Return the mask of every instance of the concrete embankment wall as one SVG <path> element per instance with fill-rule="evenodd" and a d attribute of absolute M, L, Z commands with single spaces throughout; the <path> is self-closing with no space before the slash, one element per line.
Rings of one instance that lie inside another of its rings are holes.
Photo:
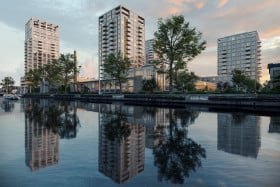
<path fill-rule="evenodd" d="M 236 94 L 189 94 L 179 95 L 173 94 L 169 95 L 163 94 L 128 94 L 120 95 L 104 94 L 100 95 L 92 94 L 65 94 L 43 95 L 33 95 L 25 95 L 22 97 L 43 98 L 49 98 L 63 100 L 76 100 L 88 102 L 123 102 L 129 104 L 154 105 L 165 105 L 169 106 L 187 104 L 213 105 L 241 106 L 260 107 L 280 107 L 280 94 L 272 95 L 258 95 L 252 94 L 248 95 Z"/>

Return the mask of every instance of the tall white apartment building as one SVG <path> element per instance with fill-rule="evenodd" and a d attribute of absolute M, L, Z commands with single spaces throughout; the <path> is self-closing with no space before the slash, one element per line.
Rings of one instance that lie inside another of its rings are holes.
<path fill-rule="evenodd" d="M 26 23 L 25 28 L 25 73 L 32 69 L 32 70 L 37 68 L 45 64 L 52 62 L 52 60 L 60 58 L 59 57 L 59 26 L 54 24 L 48 23 L 48 22 L 33 18 L 32 18 Z"/>
<path fill-rule="evenodd" d="M 260 59 L 261 53 L 261 42 L 258 35 L 257 31 L 252 31 L 224 37 L 217 40 L 218 46 L 218 76 L 227 78 L 231 76 L 233 70 L 238 69 L 244 71 L 251 79 L 259 81 L 261 76 L 261 57 Z"/>
<path fill-rule="evenodd" d="M 45 64 L 51 63 L 55 59 L 59 59 L 59 26 L 45 21 L 34 18 L 31 18 L 25 25 L 25 42 L 24 51 L 25 55 L 24 62 L 24 71 L 25 75 L 30 71 L 38 68 Z M 26 82 L 23 76 L 21 79 L 21 84 L 24 88 L 26 86 Z"/>
<path fill-rule="evenodd" d="M 99 64 L 101 78 L 103 71 L 102 66 L 106 57 L 112 53 L 116 54 L 119 52 L 130 59 L 132 63 L 130 68 L 136 68 L 145 65 L 145 22 L 144 18 L 140 16 L 134 12 L 122 6 L 118 6 L 104 14 L 99 17 Z"/>

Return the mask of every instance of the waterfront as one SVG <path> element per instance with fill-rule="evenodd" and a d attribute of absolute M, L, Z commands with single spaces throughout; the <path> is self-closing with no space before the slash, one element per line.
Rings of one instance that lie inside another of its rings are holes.
<path fill-rule="evenodd" d="M 1 100 L 0 117 L 0 166 L 1 170 L 0 175 L 1 186 L 142 186 L 174 186 L 174 182 L 179 186 L 278 186 L 280 182 L 279 176 L 280 170 L 280 118 L 278 113 L 268 117 L 258 114 L 235 112 L 207 112 L 207 108 L 198 108 L 187 105 L 183 108 L 176 108 L 144 107 L 119 104 L 98 104 L 94 103 L 27 99 L 22 99 L 18 101 L 9 101 Z"/>

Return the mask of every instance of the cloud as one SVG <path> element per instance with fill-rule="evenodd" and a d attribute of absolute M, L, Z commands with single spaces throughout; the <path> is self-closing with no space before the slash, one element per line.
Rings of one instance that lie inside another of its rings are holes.
<path fill-rule="evenodd" d="M 219 8 L 224 7 L 228 2 L 228 0 L 220 0 L 217 6 Z"/>
<path fill-rule="evenodd" d="M 182 9 L 180 8 L 175 7 L 172 7 L 168 8 L 165 12 L 164 10 L 165 14 L 166 15 L 173 15 L 182 13 Z"/>
<path fill-rule="evenodd" d="M 80 72 L 80 76 L 83 77 L 93 78 L 93 77 L 97 78 L 98 72 L 98 68 L 94 62 L 93 63 L 93 59 L 86 59 L 84 63 L 82 65 Z"/>
<path fill-rule="evenodd" d="M 184 1 L 185 0 L 167 0 L 168 3 L 173 4 L 177 6 L 181 6 Z"/>
<path fill-rule="evenodd" d="M 167 0 L 168 3 L 172 5 L 174 5 L 178 7 L 182 7 L 182 6 L 186 5 L 190 6 L 191 5 L 197 8 L 198 9 L 200 9 L 204 7 L 207 2 L 207 0 Z"/>
<path fill-rule="evenodd" d="M 276 26 L 276 27 L 271 28 L 263 32 L 261 38 L 262 36 L 262 39 L 270 38 L 271 37 L 280 36 L 280 26 Z"/>

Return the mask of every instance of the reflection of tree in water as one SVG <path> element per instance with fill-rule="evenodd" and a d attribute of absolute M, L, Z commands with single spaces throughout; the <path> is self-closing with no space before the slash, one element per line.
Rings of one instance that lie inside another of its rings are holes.
<path fill-rule="evenodd" d="M 106 138 L 110 140 L 110 141 L 114 141 L 116 140 L 119 142 L 121 142 L 121 140 L 125 139 L 130 136 L 131 132 L 131 128 L 130 130 L 128 123 L 127 116 L 121 112 L 121 110 L 117 112 L 114 112 L 114 114 L 108 113 L 109 114 L 104 114 L 104 118 L 108 120 L 104 125 Z"/>
<path fill-rule="evenodd" d="M 1 108 L 2 108 L 4 112 L 12 112 L 14 108 L 14 102 L 16 101 L 7 100 L 3 100 L 1 104 Z"/>
<path fill-rule="evenodd" d="M 76 111 L 76 107 L 72 108 L 69 103 L 65 102 L 55 103 L 50 104 L 52 105 L 45 106 L 41 106 L 39 102 L 33 102 L 27 106 L 25 111 L 26 119 L 28 119 L 30 123 L 31 122 L 37 123 L 50 129 L 54 132 L 59 134 L 61 138 L 75 138 L 77 134 L 77 130 L 80 125 L 78 115 L 77 117 Z"/>
<path fill-rule="evenodd" d="M 201 166 L 201 158 L 206 158 L 206 152 L 204 148 L 191 139 L 187 137 L 187 125 L 192 124 L 197 116 L 198 118 L 198 113 L 190 111 L 178 109 L 169 109 L 169 121 L 170 123 L 166 130 L 165 140 L 160 142 L 159 145 L 154 148 L 153 153 L 155 158 L 154 162 L 158 169 L 158 174 L 159 180 L 166 179 L 164 180 L 169 180 L 174 183 L 184 183 L 184 178 L 189 176 L 189 171 L 196 171 L 196 167 L 197 168 Z"/>
<path fill-rule="evenodd" d="M 60 115 L 60 125 L 61 125 L 59 133 L 60 133 L 60 137 L 63 138 L 69 139 L 70 138 L 75 138 L 77 134 L 77 128 L 80 127 L 79 119 L 77 115 L 77 109 L 76 107 L 72 108 L 70 105 L 70 103 L 67 103 L 63 104 L 64 109 L 62 115 Z"/>

